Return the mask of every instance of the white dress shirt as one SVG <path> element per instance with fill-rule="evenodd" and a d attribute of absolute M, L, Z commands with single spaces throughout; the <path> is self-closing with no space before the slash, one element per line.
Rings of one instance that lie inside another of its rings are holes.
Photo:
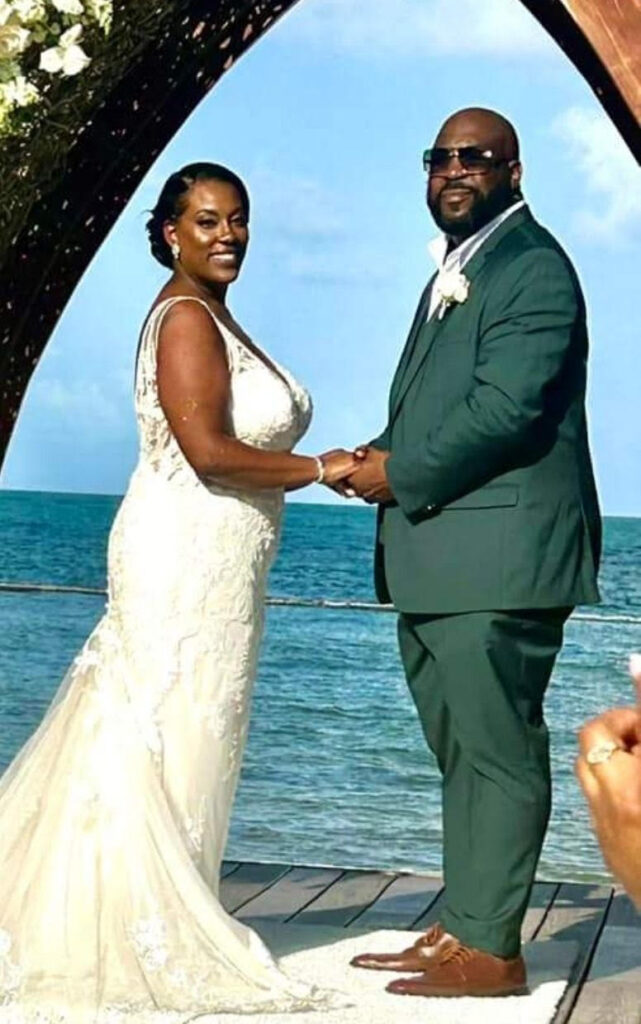
<path fill-rule="evenodd" d="M 461 272 L 466 263 L 471 259 L 492 233 L 514 213 L 525 206 L 525 200 L 518 200 L 505 210 L 490 221 L 473 235 L 467 238 L 446 256 L 449 241 L 446 235 L 440 235 L 428 244 L 428 250 L 438 267 L 440 272 Z M 440 305 L 440 296 L 438 290 L 433 284 L 431 291 L 430 302 L 427 319 L 431 318 Z"/>

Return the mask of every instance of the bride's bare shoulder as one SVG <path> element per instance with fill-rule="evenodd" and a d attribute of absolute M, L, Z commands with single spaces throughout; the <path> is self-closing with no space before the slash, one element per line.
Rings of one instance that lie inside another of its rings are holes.
<path fill-rule="evenodd" d="M 161 317 L 157 338 L 157 372 L 159 385 L 173 379 L 188 380 L 192 388 L 196 378 L 207 379 L 212 375 L 226 377 L 228 373 L 226 345 L 215 319 L 204 300 L 186 295 L 166 296 L 176 300 L 172 302 L 165 302 L 166 310 L 157 314 Z"/>
<path fill-rule="evenodd" d="M 171 294 L 159 298 L 152 307 L 151 316 L 156 310 L 160 319 L 158 329 L 159 346 L 165 337 L 192 339 L 194 344 L 205 341 L 223 344 L 221 333 L 217 323 L 205 300 L 196 296 L 180 294 Z"/>

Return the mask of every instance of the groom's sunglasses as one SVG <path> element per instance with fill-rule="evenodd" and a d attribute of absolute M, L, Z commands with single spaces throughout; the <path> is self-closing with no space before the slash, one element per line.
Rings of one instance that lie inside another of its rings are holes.
<path fill-rule="evenodd" d="M 446 172 L 452 159 L 457 157 L 463 171 L 472 174 L 482 174 L 487 173 L 494 167 L 501 163 L 512 162 L 496 156 L 492 149 L 482 149 L 476 146 L 464 146 L 456 148 L 435 147 L 425 150 L 423 156 L 423 168 L 429 175 L 442 174 Z"/>

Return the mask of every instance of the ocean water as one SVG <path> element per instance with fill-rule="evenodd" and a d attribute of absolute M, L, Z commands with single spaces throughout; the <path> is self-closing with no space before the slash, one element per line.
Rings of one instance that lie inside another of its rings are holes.
<path fill-rule="evenodd" d="M 274 606 L 269 608 L 248 744 L 226 855 L 231 858 L 307 863 L 440 870 L 441 839 L 438 773 L 427 749 L 404 680 L 396 645 L 394 614 Z M 641 649 L 641 519 L 606 519 L 604 563 L 601 578 L 603 605 L 581 612 L 639 618 L 636 624 L 571 620 L 547 699 L 547 716 L 551 731 L 554 781 L 553 815 L 539 871 L 541 878 L 588 879 L 607 877 L 573 773 L 577 727 L 606 706 L 628 703 L 632 697 L 626 666 L 629 652 Z M 103 599 L 91 596 L 0 593 L 0 769 L 6 765 L 39 722 L 68 665 L 103 611 Z M 104 586 L 107 534 L 120 499 L 111 497 L 0 491 L 0 580 Z M 270 580 L 271 595 L 373 601 L 370 560 L 375 517 L 367 507 L 291 504 L 287 506 L 281 549 Z"/>

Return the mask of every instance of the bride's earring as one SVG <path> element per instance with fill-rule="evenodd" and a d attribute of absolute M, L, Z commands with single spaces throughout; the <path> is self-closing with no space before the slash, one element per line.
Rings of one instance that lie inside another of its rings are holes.
<path fill-rule="evenodd" d="M 171 245 L 171 253 L 174 260 L 179 260 L 181 251 L 179 244 L 176 242 Z"/>

